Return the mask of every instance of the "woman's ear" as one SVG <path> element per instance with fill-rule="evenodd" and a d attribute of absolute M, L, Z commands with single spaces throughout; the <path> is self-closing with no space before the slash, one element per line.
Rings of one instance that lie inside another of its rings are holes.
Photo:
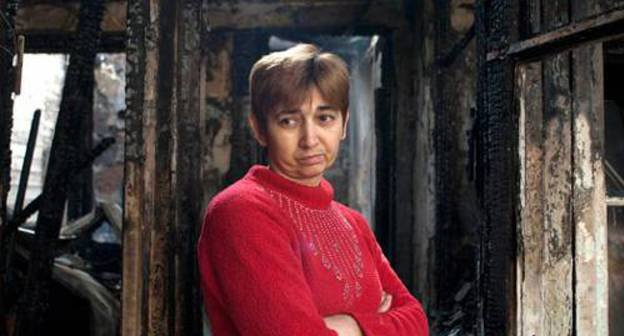
<path fill-rule="evenodd" d="M 348 109 L 345 114 L 345 119 L 343 125 L 343 133 L 341 139 L 342 140 L 344 140 L 346 138 L 347 132 L 347 128 L 349 120 L 349 116 L 350 116 Z"/>
<path fill-rule="evenodd" d="M 254 113 L 250 113 L 248 116 L 247 120 L 251 129 L 254 137 L 259 144 L 264 147 L 267 145 L 267 142 L 261 127 Z"/>

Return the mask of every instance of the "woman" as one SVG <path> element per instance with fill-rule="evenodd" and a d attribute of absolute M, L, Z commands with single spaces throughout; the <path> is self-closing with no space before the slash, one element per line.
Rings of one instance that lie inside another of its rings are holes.
<path fill-rule="evenodd" d="M 333 200 L 333 188 L 322 176 L 336 159 L 341 140 L 345 138 L 348 119 L 348 72 L 345 63 L 336 55 L 320 52 L 315 46 L 301 44 L 285 51 L 268 54 L 255 64 L 250 74 L 251 113 L 248 120 L 257 142 L 267 149 L 270 166 L 253 166 L 246 176 L 217 195 L 209 204 L 198 247 L 198 257 L 206 310 L 215 335 L 310 336 L 337 335 L 343 336 L 362 335 L 428 335 L 427 318 L 420 304 L 403 285 L 383 255 L 366 221 L 361 214 Z"/>

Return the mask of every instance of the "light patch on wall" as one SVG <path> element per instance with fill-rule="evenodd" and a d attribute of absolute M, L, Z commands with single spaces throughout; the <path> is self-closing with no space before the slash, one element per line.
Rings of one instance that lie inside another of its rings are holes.
<path fill-rule="evenodd" d="M 589 155 L 591 152 L 591 133 L 590 126 L 585 114 L 578 114 L 575 121 L 575 140 L 582 155 Z M 577 183 L 576 188 L 580 187 L 586 190 L 588 190 L 594 187 L 594 173 L 592 162 L 592 160 L 587 159 L 585 160 L 580 160 L 580 169 L 576 170 L 578 175 L 576 178 Z M 587 107 L 580 106 L 581 110 Z"/>

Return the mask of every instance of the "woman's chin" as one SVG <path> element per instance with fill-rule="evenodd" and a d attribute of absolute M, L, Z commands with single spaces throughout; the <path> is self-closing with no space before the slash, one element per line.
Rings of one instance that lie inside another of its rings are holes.
<path fill-rule="evenodd" d="M 300 166 L 298 169 L 299 174 L 296 174 L 303 180 L 307 180 L 320 179 L 324 173 L 326 169 L 326 165 L 323 163 L 320 164 Z"/>

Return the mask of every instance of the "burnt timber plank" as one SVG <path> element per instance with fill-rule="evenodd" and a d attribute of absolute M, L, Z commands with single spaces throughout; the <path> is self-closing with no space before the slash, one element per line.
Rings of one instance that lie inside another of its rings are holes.
<path fill-rule="evenodd" d="M 481 238 L 480 247 L 481 251 L 479 288 L 480 312 L 479 335 L 501 335 L 511 331 L 515 322 L 515 267 L 515 219 L 516 203 L 518 197 L 516 179 L 517 154 L 514 149 L 517 145 L 517 120 L 512 110 L 513 86 L 513 64 L 507 60 L 498 59 L 488 62 L 486 57 L 488 52 L 506 47 L 512 39 L 516 24 L 510 14 L 514 3 L 507 0 L 495 0 L 487 2 L 478 2 L 476 26 L 478 65 L 477 98 L 477 125 L 479 129 L 476 148 L 477 154 L 477 166 L 476 171 L 477 191 L 483 216 L 479 230 Z"/>
<path fill-rule="evenodd" d="M 8 224 L 8 219 L 7 199 L 10 186 L 11 157 L 12 153 L 10 147 L 11 136 L 13 125 L 13 84 L 15 76 L 15 70 L 12 65 L 13 55 L 15 52 L 15 33 L 12 28 L 19 3 L 17 0 L 0 0 L 0 10 L 6 19 L 0 23 L 0 45 L 4 47 L 0 51 L 0 243 L 0 256 L 5 256 L 7 249 L 6 228 Z M 6 296 L 7 290 L 5 282 L 5 263 L 3 259 L 0 265 L 0 316 L 5 317 L 8 310 Z M 2 317 L 2 325 L 0 325 L 0 336 L 7 336 L 6 326 Z"/>
<path fill-rule="evenodd" d="M 603 164 L 604 147 L 604 123 L 603 50 L 601 42 L 576 49 L 572 53 L 572 59 L 574 98 L 572 107 L 573 145 L 573 212 L 575 228 L 575 278 L 576 334 L 581 335 L 607 335 L 609 331 L 608 299 L 608 256 L 607 221 Z"/>
<path fill-rule="evenodd" d="M 175 128 L 173 132 L 175 168 L 173 174 L 173 193 L 176 197 L 174 211 L 173 244 L 175 286 L 173 300 L 174 311 L 173 335 L 201 335 L 201 296 L 198 285 L 197 263 L 195 250 L 196 242 L 203 217 L 201 213 L 202 203 L 201 162 L 200 122 L 200 107 L 203 103 L 202 96 L 202 80 L 200 72 L 202 62 L 201 51 L 201 0 L 185 0 L 177 11 L 179 26 L 177 41 L 182 47 L 177 48 L 177 62 L 179 70 L 176 76 L 176 103 Z"/>
<path fill-rule="evenodd" d="M 545 203 L 543 228 L 545 237 L 543 268 L 542 296 L 547 314 L 544 323 L 544 334 L 549 335 L 572 335 L 574 327 L 573 314 L 574 309 L 573 274 L 573 228 L 571 212 L 571 203 L 572 189 L 569 182 L 572 176 L 571 157 L 572 153 L 571 120 L 570 56 L 568 52 L 544 58 L 543 76 L 544 80 L 544 116 L 543 121 L 544 143 L 544 179 Z M 567 25 L 570 21 L 569 8 L 569 0 L 542 1 L 545 32 Z"/>
<path fill-rule="evenodd" d="M 534 62 L 517 66 L 516 79 L 517 83 L 516 100 L 519 116 L 520 138 L 521 175 L 520 179 L 521 191 L 519 231 L 518 284 L 518 329 L 517 334 L 521 336 L 532 335 L 544 335 L 544 328 L 545 308 L 542 301 L 543 267 L 544 250 L 545 242 L 543 232 L 545 191 L 543 182 L 544 174 L 544 155 L 542 126 L 543 122 L 543 107 L 542 66 L 541 62 Z"/>
<path fill-rule="evenodd" d="M 565 53 L 544 59 L 543 65 L 544 91 L 543 143 L 544 149 L 544 218 L 543 227 L 545 238 L 543 269 L 542 297 L 547 312 L 544 323 L 544 335 L 572 335 L 573 325 L 573 297 L 572 278 L 573 266 L 571 202 L 572 190 L 570 183 L 572 175 L 571 158 L 571 125 L 570 58 L 569 54 Z"/>
<path fill-rule="evenodd" d="M 146 69 L 145 25 L 149 18 L 147 14 L 147 8 L 142 1 L 128 1 L 129 19 L 127 29 L 127 72 L 125 128 L 125 148 L 124 211 L 122 239 L 123 243 L 122 272 L 122 278 L 123 288 L 121 298 L 123 315 L 121 323 L 121 335 L 126 336 L 133 336 L 146 335 L 143 331 L 143 309 L 146 299 L 144 291 L 143 273 L 148 264 L 144 253 L 148 247 L 143 238 L 146 230 L 143 207 L 145 190 L 144 182 L 145 156 L 143 123 L 145 102 L 145 89 L 147 84 L 144 80 Z"/>

